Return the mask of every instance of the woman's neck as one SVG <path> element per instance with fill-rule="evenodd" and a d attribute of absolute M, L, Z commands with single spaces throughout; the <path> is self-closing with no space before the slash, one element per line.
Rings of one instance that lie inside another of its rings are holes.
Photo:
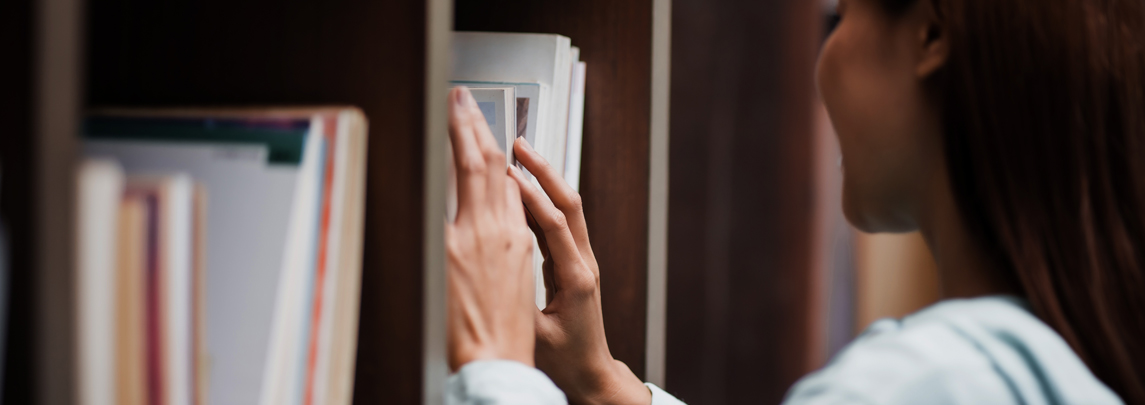
<path fill-rule="evenodd" d="M 942 167 L 936 169 L 924 193 L 924 202 L 918 216 L 920 230 L 937 264 L 940 286 L 940 292 L 943 299 L 964 298 L 1003 294 L 1016 294 L 1018 290 L 1006 275 L 1004 267 L 999 265 L 973 236 L 964 222 L 956 201 L 943 162 Z"/>

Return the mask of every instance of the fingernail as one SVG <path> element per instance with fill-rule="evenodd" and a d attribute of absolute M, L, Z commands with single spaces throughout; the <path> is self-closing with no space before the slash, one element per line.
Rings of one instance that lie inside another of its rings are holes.
<path fill-rule="evenodd" d="M 476 111 L 479 111 L 477 103 L 470 90 L 466 86 L 464 91 L 466 100 L 466 106 Z"/>
<path fill-rule="evenodd" d="M 532 147 L 527 140 L 523 140 L 522 143 L 523 143 L 526 150 L 531 152 L 534 151 Z"/>
<path fill-rule="evenodd" d="M 471 100 L 471 96 L 469 90 L 464 86 L 459 86 L 457 92 L 455 92 L 455 97 L 454 101 L 457 106 L 465 108 L 468 107 L 469 100 Z"/>

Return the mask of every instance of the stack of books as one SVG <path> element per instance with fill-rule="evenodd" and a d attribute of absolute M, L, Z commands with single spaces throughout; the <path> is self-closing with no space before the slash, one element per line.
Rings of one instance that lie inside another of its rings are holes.
<path fill-rule="evenodd" d="M 575 189 L 579 189 L 579 183 L 585 92 L 586 64 L 580 60 L 580 49 L 572 46 L 569 37 L 551 34 L 456 32 L 453 37 L 453 84 L 470 88 L 491 129 L 507 156 L 507 165 L 514 164 L 510 146 L 515 138 L 524 137 L 565 179 Z M 546 306 L 539 245 L 535 244 L 534 258 L 538 308 Z M 456 196 L 451 194 L 448 214 L 451 219 L 456 209 Z"/>
<path fill-rule="evenodd" d="M 77 277 L 78 357 L 80 396 L 87 404 L 348 404 L 351 396 L 356 345 L 364 199 L 366 124 L 364 116 L 355 108 L 330 108 L 194 110 L 107 110 L 94 113 L 84 122 L 83 151 L 89 160 L 81 165 L 78 181 Z"/>

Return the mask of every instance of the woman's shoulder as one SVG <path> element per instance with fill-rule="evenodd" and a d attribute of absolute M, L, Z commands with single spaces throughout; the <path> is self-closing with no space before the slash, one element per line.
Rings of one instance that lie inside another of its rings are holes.
<path fill-rule="evenodd" d="M 891 404 L 904 403 L 944 403 L 955 404 L 988 403 L 1122 403 L 1114 394 L 1091 374 L 1086 366 L 1057 334 L 1029 311 L 1021 299 L 1000 296 L 941 302 L 900 320 L 886 319 L 875 322 L 823 369 L 804 378 L 789 392 L 788 401 L 798 403 L 845 402 Z"/>

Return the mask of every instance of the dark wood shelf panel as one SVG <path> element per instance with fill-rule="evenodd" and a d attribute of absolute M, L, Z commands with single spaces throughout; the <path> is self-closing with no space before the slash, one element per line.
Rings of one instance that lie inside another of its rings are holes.
<path fill-rule="evenodd" d="M 821 352 L 827 345 L 815 331 L 820 317 L 811 310 L 817 281 L 813 272 L 815 206 L 818 180 L 814 176 L 814 94 L 813 79 L 816 45 L 820 37 L 818 1 L 786 0 L 765 2 L 750 0 L 674 0 L 673 39 L 670 167 L 667 350 L 667 388 L 689 403 L 779 403 L 794 381 L 817 366 L 808 354 Z"/>

